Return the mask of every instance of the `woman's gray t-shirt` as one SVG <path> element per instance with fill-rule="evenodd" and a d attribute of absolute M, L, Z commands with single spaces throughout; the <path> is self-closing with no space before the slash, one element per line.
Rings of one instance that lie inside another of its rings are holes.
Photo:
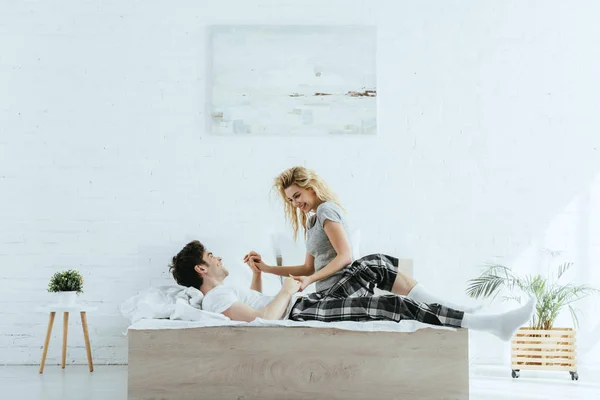
<path fill-rule="evenodd" d="M 318 271 L 328 265 L 338 254 L 333 247 L 324 229 L 325 220 L 341 223 L 348 238 L 350 237 L 348 227 L 341 208 L 335 203 L 330 201 L 326 201 L 318 206 L 315 214 L 311 216 L 307 222 L 307 233 L 306 246 L 307 250 L 314 258 L 314 270 Z M 315 283 L 316 287 L 316 291 L 323 291 L 328 289 L 336 283 L 341 276 L 343 270 L 341 270 L 332 275 Z"/>

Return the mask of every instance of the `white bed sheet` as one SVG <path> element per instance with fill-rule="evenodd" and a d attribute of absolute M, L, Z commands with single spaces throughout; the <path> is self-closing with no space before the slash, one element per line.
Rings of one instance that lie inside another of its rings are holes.
<path fill-rule="evenodd" d="M 172 329 L 185 329 L 201 327 L 235 326 L 256 327 L 302 327 L 325 328 L 332 328 L 346 330 L 376 332 L 374 331 L 395 332 L 414 332 L 420 329 L 429 328 L 447 330 L 455 330 L 454 328 L 434 326 L 410 320 L 397 323 L 392 321 L 352 322 L 354 321 L 334 322 L 329 323 L 317 321 L 310 321 L 302 322 L 287 320 L 275 320 L 277 321 L 258 319 L 250 323 L 227 320 L 217 320 L 189 321 L 165 319 L 142 319 L 129 326 L 128 330 L 149 330 Z"/>

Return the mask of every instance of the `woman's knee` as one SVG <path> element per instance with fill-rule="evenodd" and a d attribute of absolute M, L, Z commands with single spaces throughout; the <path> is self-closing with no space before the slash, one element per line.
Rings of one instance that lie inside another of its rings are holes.
<path fill-rule="evenodd" d="M 416 281 L 414 279 L 399 271 L 394 282 L 393 288 L 393 292 L 397 294 L 406 296 L 412 289 L 416 285 Z"/>

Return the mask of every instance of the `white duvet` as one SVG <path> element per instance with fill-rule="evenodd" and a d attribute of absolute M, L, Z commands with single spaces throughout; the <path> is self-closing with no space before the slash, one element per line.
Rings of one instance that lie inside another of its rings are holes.
<path fill-rule="evenodd" d="M 179 286 L 161 286 L 148 289 L 128 299 L 121 305 L 120 310 L 123 316 L 131 321 L 130 330 L 167 329 L 175 329 L 218 326 L 271 326 L 294 327 L 304 326 L 319 328 L 333 328 L 349 330 L 365 331 L 413 332 L 419 329 L 428 328 L 455 330 L 450 328 L 429 325 L 414 321 L 402 321 L 398 323 L 391 321 L 381 321 L 355 322 L 351 321 L 328 323 L 316 321 L 299 322 L 288 320 L 269 320 L 257 319 L 249 323 L 245 322 L 233 321 L 223 315 L 201 310 L 202 295 L 200 291 L 194 288 L 186 288 Z"/>

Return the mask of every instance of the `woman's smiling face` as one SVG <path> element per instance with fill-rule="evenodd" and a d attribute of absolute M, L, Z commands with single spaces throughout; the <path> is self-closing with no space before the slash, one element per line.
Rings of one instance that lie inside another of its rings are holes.
<path fill-rule="evenodd" d="M 288 201 L 295 207 L 301 210 L 302 212 L 307 213 L 312 210 L 314 211 L 321 202 L 315 194 L 314 190 L 301 188 L 295 184 L 285 189 L 286 196 Z"/>

